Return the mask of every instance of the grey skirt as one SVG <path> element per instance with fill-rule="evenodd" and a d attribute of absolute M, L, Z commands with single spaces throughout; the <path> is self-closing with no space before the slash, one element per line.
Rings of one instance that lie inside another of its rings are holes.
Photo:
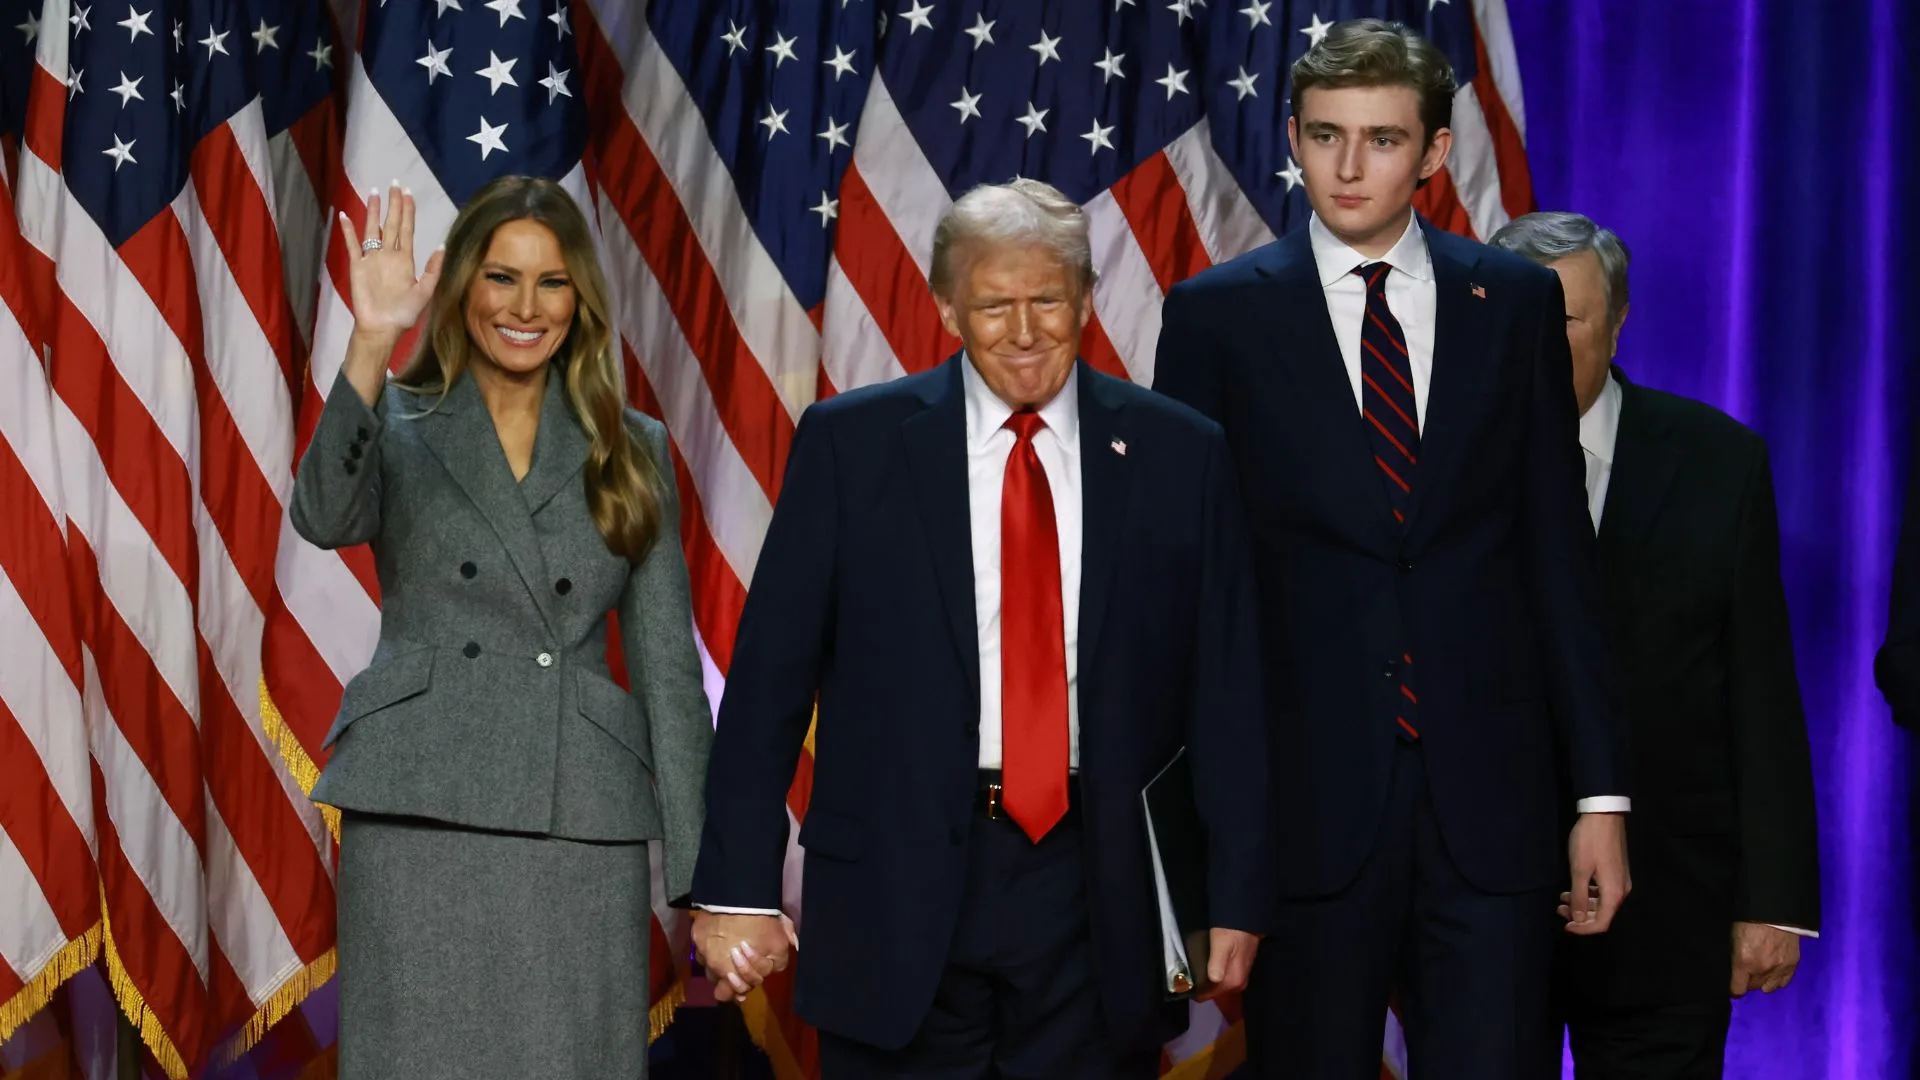
<path fill-rule="evenodd" d="M 435 822 L 347 812 L 343 818 L 338 884 L 338 946 L 341 1007 L 339 1080 L 487 1080 L 491 1078 L 643 1078 L 646 1071 L 651 888 L 646 843 L 599 843 L 471 830 Z"/>

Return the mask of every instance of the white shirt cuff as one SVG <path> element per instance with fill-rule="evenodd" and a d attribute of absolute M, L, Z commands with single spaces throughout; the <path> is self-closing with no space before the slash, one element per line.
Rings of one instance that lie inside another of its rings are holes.
<path fill-rule="evenodd" d="M 773 909 L 749 908 L 702 904 L 691 905 L 696 909 L 715 914 L 746 915 L 777 917 L 783 913 L 779 910 Z"/>
<path fill-rule="evenodd" d="M 1628 813 L 1631 809 L 1631 799 L 1625 796 L 1600 796 L 1581 799 L 1576 804 L 1576 810 L 1578 814 L 1601 813 Z"/>
<path fill-rule="evenodd" d="M 1774 928 L 1803 938 L 1818 939 L 1820 935 L 1817 931 L 1791 926 L 1776 924 L 1766 924 Z"/>

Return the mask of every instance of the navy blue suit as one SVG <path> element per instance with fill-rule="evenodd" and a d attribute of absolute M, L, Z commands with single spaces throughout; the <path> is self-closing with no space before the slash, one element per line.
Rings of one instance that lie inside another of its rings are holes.
<path fill-rule="evenodd" d="M 692 897 L 702 905 L 777 908 L 788 825 L 784 799 L 818 697 L 814 784 L 799 842 L 806 850 L 797 1011 L 824 1032 L 881 1048 L 903 1047 L 920 1031 L 947 969 L 969 891 L 969 849 L 978 846 L 979 664 L 969 526 L 962 374 L 960 356 L 929 372 L 824 400 L 804 413 L 743 616 L 708 776 L 709 814 Z M 1184 1023 L 1184 1009 L 1168 1009 L 1139 791 L 1183 744 L 1190 751 L 1209 841 L 1212 924 L 1258 931 L 1273 914 L 1270 792 L 1247 539 L 1221 428 L 1180 405 L 1081 365 L 1077 376 L 1084 522 L 1078 673 L 1080 757 L 1075 789 L 1085 910 L 1023 910 L 1020 921 L 1081 920 L 1091 940 L 1091 981 L 1108 1033 L 1149 1052 Z"/>
<path fill-rule="evenodd" d="M 1349 1075 L 1311 1062 L 1352 1059 L 1371 1040 L 1374 1066 L 1388 977 L 1410 998 L 1412 1047 L 1447 1003 L 1421 991 L 1439 946 L 1420 940 L 1420 927 L 1484 917 L 1423 908 L 1446 899 L 1434 868 L 1469 907 L 1475 896 L 1522 898 L 1503 919 L 1543 920 L 1515 941 L 1541 979 L 1551 950 L 1552 895 L 1567 888 L 1564 817 L 1575 798 L 1628 794 L 1620 723 L 1601 625 L 1593 529 L 1587 514 L 1562 296 L 1554 273 L 1422 223 L 1437 282 L 1433 374 L 1406 525 L 1395 523 L 1334 334 L 1306 229 L 1177 285 L 1165 303 L 1155 388 L 1222 422 L 1232 449 L 1252 538 L 1275 757 L 1282 936 L 1262 950 L 1256 982 L 1324 971 L 1358 980 L 1347 1026 L 1325 1021 L 1300 1039 L 1352 1038 L 1360 1047 L 1345 1056 L 1306 1054 L 1307 1075 Z M 1410 658 L 1417 677 L 1420 742 L 1398 739 L 1399 667 Z M 1293 1018 L 1259 1016 L 1250 994 L 1249 1028 L 1315 1023 L 1313 1010 L 1268 998 Z M 1457 1001 L 1499 970 L 1463 973 Z M 1466 941 L 1462 964 L 1514 965 L 1511 955 L 1474 960 Z M 1324 919 L 1288 944 L 1294 917 Z M 1436 1060 L 1434 1075 L 1465 1075 L 1457 1061 Z M 1469 1006 L 1449 1025 L 1482 1023 Z M 1315 1009 L 1340 996 L 1324 984 Z M 1559 787 L 1556 765 L 1566 768 L 1572 791 Z"/>

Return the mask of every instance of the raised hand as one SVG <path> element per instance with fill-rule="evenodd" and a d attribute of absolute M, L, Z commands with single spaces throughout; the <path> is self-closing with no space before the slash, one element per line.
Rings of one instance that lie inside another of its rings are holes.
<path fill-rule="evenodd" d="M 412 327 L 426 308 L 439 279 L 445 251 L 437 250 L 429 257 L 424 272 L 416 276 L 413 238 L 415 206 L 413 197 L 396 182 L 388 189 L 383 220 L 381 195 L 370 193 L 365 206 L 365 236 L 361 235 L 347 214 L 339 214 L 340 225 L 348 244 L 351 299 L 357 333 L 397 336 Z"/>

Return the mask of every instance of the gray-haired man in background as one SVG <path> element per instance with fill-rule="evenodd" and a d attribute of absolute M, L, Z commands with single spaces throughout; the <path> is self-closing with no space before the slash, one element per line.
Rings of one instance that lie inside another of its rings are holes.
<path fill-rule="evenodd" d="M 1787 986 L 1798 962 L 1801 937 L 1816 936 L 1820 913 L 1815 812 L 1808 746 L 1781 577 L 1775 502 L 1766 447 L 1760 436 L 1710 406 L 1631 383 L 1612 362 L 1628 310 L 1628 250 L 1614 233 L 1575 213 L 1534 213 L 1515 219 L 1489 241 L 1557 271 L 1564 288 L 1591 515 L 1598 533 L 1608 639 L 1626 707 L 1636 791 L 1628 829 L 1636 889 L 1606 936 L 1566 938 L 1557 967 L 1557 995 L 1568 1024 L 1579 1077 L 1720 1077 L 1732 997 Z"/>

